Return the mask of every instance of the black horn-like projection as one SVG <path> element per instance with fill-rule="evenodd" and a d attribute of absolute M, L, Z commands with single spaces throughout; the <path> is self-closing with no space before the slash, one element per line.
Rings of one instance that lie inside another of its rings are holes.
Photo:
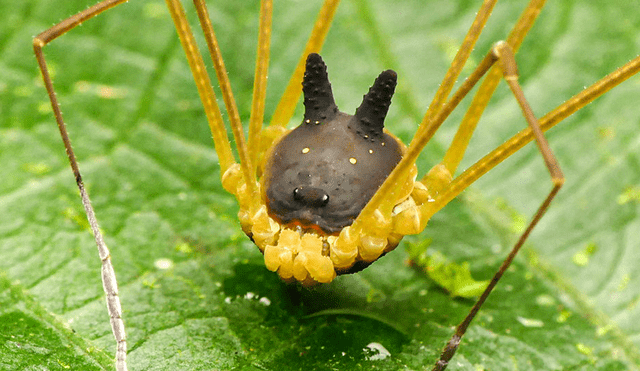
<path fill-rule="evenodd" d="M 303 89 L 305 112 L 304 117 L 305 121 L 310 120 L 311 122 L 322 121 L 333 118 L 338 111 L 338 107 L 335 103 L 327 72 L 327 67 L 319 54 L 312 53 L 307 57 L 306 68 L 302 84 Z"/>
<path fill-rule="evenodd" d="M 326 65 L 318 54 L 310 54 L 307 59 L 305 72 L 302 84 L 303 88 L 305 112 L 302 124 L 284 136 L 272 151 L 265 167 L 266 204 L 269 214 L 282 224 L 314 230 L 323 234 L 336 234 L 344 227 L 350 225 L 402 157 L 402 146 L 397 139 L 384 131 L 384 120 L 389 109 L 397 78 L 396 73 L 390 70 L 381 72 L 353 116 L 339 111 L 334 99 Z"/>
<path fill-rule="evenodd" d="M 378 76 L 367 94 L 363 97 L 363 101 L 356 111 L 355 118 L 360 125 L 362 130 L 370 135 L 379 136 L 383 134 L 384 121 L 391 103 L 391 99 L 394 93 L 397 82 L 397 74 L 392 70 L 386 70 Z"/>

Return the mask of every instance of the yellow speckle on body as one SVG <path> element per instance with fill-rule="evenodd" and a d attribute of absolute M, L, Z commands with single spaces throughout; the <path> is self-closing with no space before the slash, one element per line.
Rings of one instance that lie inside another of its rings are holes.
<path fill-rule="evenodd" d="M 349 158 L 349 160 L 351 164 L 355 164 L 357 163 L 357 159 L 353 157 Z"/>
<path fill-rule="evenodd" d="M 309 153 L 310 149 L 309 147 L 304 147 L 306 148 L 303 148 L 301 152 L 304 154 Z"/>
<path fill-rule="evenodd" d="M 373 150 L 371 149 L 369 149 L 369 153 L 372 154 L 373 152 Z"/>

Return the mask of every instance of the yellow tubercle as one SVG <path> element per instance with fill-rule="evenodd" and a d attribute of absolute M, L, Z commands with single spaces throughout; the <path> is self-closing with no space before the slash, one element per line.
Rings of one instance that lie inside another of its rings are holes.
<path fill-rule="evenodd" d="M 321 283 L 330 283 L 336 276 L 336 274 L 331 259 L 321 255 L 308 252 L 305 251 L 299 254 L 294 262 L 294 276 L 299 277 L 295 274 L 296 270 L 296 265 L 299 263 L 303 265 L 305 270 L 314 281 Z"/>
<path fill-rule="evenodd" d="M 324 283 L 331 282 L 335 276 L 335 271 L 332 262 L 330 258 L 322 255 L 323 240 L 318 236 L 313 234 L 304 234 L 300 241 L 300 250 L 293 263 L 293 273 L 295 278 L 301 282 L 305 282 L 311 279 L 315 282 Z"/>
<path fill-rule="evenodd" d="M 293 253 L 287 249 L 279 246 L 267 245 L 264 250 L 264 254 L 265 266 L 271 271 L 275 272 L 277 271 L 280 277 L 284 280 L 290 280 L 293 276 Z"/>
<path fill-rule="evenodd" d="M 301 237 L 298 231 L 284 228 L 281 232 L 276 245 L 267 245 L 264 250 L 265 266 L 272 271 L 277 271 L 280 277 L 286 281 L 296 280 L 307 286 L 319 283 L 330 283 L 336 276 L 333 264 L 330 258 L 322 255 L 323 241 L 320 237 L 314 234 L 306 234 Z"/>
<path fill-rule="evenodd" d="M 396 183 L 391 184 L 388 191 L 389 193 L 387 197 L 378 203 L 377 209 L 385 214 L 391 215 L 393 208 L 410 196 L 413 191 L 418 170 L 414 162 L 414 164 L 408 166 L 407 173 L 403 180 L 398 179 Z M 384 182 L 380 189 L 376 193 L 370 202 L 370 204 L 384 185 Z M 356 218 L 360 220 L 360 217 Z"/>
<path fill-rule="evenodd" d="M 415 180 L 417 176 L 417 167 L 414 163 L 414 166 L 410 169 L 409 176 L 408 176 L 399 192 L 396 200 L 396 204 L 401 202 L 406 199 L 414 192 L 416 184 L 419 184 Z"/>
<path fill-rule="evenodd" d="M 294 260 L 293 265 L 293 275 L 298 281 L 302 282 L 306 280 L 308 276 L 308 272 L 305 266 L 309 260 L 307 255 L 311 255 L 304 252 L 297 255 Z"/>
<path fill-rule="evenodd" d="M 419 211 L 414 201 L 411 205 L 397 214 L 394 218 L 393 232 L 403 235 L 410 235 L 419 233 L 422 231 L 421 226 L 421 216 Z"/>
<path fill-rule="evenodd" d="M 275 244 L 277 235 L 280 230 L 280 225 L 268 215 L 265 205 L 262 205 L 258 210 L 251 218 L 251 231 L 253 240 L 262 251 L 266 245 Z"/>
<path fill-rule="evenodd" d="M 354 263 L 358 253 L 359 235 L 356 233 L 352 233 L 352 227 L 345 227 L 340 233 L 333 243 L 330 243 L 330 257 L 336 269 L 345 269 L 351 267 Z"/>
<path fill-rule="evenodd" d="M 376 260 L 383 252 L 387 246 L 387 241 L 386 237 L 376 237 L 368 235 L 363 235 L 365 236 L 361 236 L 359 250 L 359 254 L 363 261 L 368 262 L 372 262 Z"/>
<path fill-rule="evenodd" d="M 252 225 L 251 216 L 248 211 L 240 209 L 238 213 L 238 219 L 241 225 L 243 232 L 249 236 L 253 235 L 252 234 Z"/>
<path fill-rule="evenodd" d="M 300 250 L 301 241 L 300 234 L 296 231 L 287 228 L 283 228 L 278 241 L 278 245 L 286 248 L 290 250 L 295 253 L 298 253 Z"/>
<path fill-rule="evenodd" d="M 305 234 L 301 240 L 301 246 L 302 252 L 299 254 L 304 254 L 306 257 L 306 263 L 304 266 L 312 278 L 319 283 L 327 283 L 332 281 L 336 275 L 333 264 L 330 258 L 322 255 L 323 249 L 323 241 L 319 236 L 312 234 Z"/>
<path fill-rule="evenodd" d="M 267 245 L 264 249 L 264 255 L 265 265 L 267 269 L 274 272 L 278 270 L 281 264 L 280 253 L 284 250 L 279 247 L 272 245 Z"/>
<path fill-rule="evenodd" d="M 308 252 L 313 254 L 322 255 L 322 247 L 323 241 L 316 235 L 307 233 L 302 236 L 300 246 L 300 252 Z"/>
<path fill-rule="evenodd" d="M 404 235 L 397 233 L 391 233 L 388 238 L 388 242 L 387 247 L 384 252 L 388 252 L 394 250 L 399 244 L 404 236 Z"/>
<path fill-rule="evenodd" d="M 432 199 L 432 197 L 428 189 L 424 183 L 420 181 L 415 181 L 413 190 L 411 194 L 411 198 L 415 201 L 415 203 L 419 205 L 427 202 Z"/>
<path fill-rule="evenodd" d="M 445 165 L 441 164 L 437 164 L 425 175 L 421 181 L 424 185 L 425 184 L 430 193 L 431 197 L 435 197 L 436 196 L 451 183 L 453 178 L 452 175 Z"/>
<path fill-rule="evenodd" d="M 369 218 L 363 219 L 362 218 L 359 230 L 361 235 L 368 235 L 374 237 L 387 237 L 391 230 L 392 226 L 391 210 L 388 216 L 379 209 L 375 209 Z"/>
<path fill-rule="evenodd" d="M 297 253 L 300 249 L 300 244 L 301 242 L 299 233 L 289 229 L 283 229 L 280 234 L 276 246 L 271 245 L 267 245 L 264 250 L 264 254 L 265 264 L 268 269 L 272 271 L 277 271 L 280 276 L 284 280 L 290 280 L 294 275 L 294 259 Z"/>
<path fill-rule="evenodd" d="M 225 171 L 221 177 L 221 181 L 224 189 L 235 196 L 239 204 L 241 211 L 246 211 L 252 214 L 257 209 L 259 203 L 255 195 L 261 193 L 261 185 L 257 182 L 253 183 L 253 187 L 247 187 L 243 174 L 241 164 L 235 163 Z"/>
<path fill-rule="evenodd" d="M 255 200 L 245 182 L 239 183 L 236 193 L 236 199 L 241 209 L 246 210 L 250 213 L 256 212 L 256 208 L 257 206 Z"/>
<path fill-rule="evenodd" d="M 221 178 L 221 182 L 224 189 L 230 193 L 236 195 L 240 183 L 241 183 L 242 179 L 241 166 L 237 163 L 232 164 L 224 173 Z"/>
<path fill-rule="evenodd" d="M 281 266 L 278 270 L 279 276 L 285 281 L 293 280 L 293 254 L 289 251 L 283 250 L 280 255 Z"/>

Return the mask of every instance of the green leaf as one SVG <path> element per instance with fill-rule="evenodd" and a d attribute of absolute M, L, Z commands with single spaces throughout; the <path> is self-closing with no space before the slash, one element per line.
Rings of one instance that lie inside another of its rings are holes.
<path fill-rule="evenodd" d="M 479 296 L 488 286 L 490 280 L 486 280 L 480 281 L 474 280 L 471 274 L 468 261 L 460 264 L 450 262 L 442 253 L 438 251 L 428 254 L 427 249 L 432 241 L 428 239 L 420 243 L 407 243 L 407 251 L 411 264 L 422 269 L 426 274 L 453 297 L 472 298 Z"/>
<path fill-rule="evenodd" d="M 133 0 L 85 23 L 44 48 L 71 135 L 118 276 L 129 345 L 129 362 L 131 370 L 288 370 L 429 369 L 472 302 L 451 298 L 424 274 L 408 266 L 404 244 L 359 274 L 337 278 L 334 283 L 309 290 L 285 285 L 263 266 L 261 254 L 242 233 L 237 222 L 235 200 L 221 188 L 215 154 L 192 78 L 163 1 Z M 621 370 L 638 369 L 640 337 L 639 203 L 632 190 L 640 185 L 639 78 L 634 77 L 547 133 L 568 181 L 526 247 L 473 322 L 449 370 Z M 60 1 L 0 1 L 0 257 L 0 369 L 111 369 L 114 346 L 100 281 L 100 263 L 93 240 L 82 218 L 83 211 L 32 53 L 31 37 L 72 14 L 87 8 L 94 0 Z M 389 116 L 389 129 L 408 142 L 446 69 L 452 46 L 460 43 L 479 6 L 476 2 L 407 0 L 400 2 L 343 0 L 323 51 L 340 108 L 352 112 L 378 72 L 389 67 L 398 71 L 400 87 Z M 549 3 L 517 56 L 524 90 L 536 114 L 540 116 L 638 54 L 640 14 L 632 2 L 578 2 L 563 0 Z M 475 187 L 432 218 L 425 232 L 408 240 L 432 239 L 431 247 L 459 265 L 468 261 L 473 278 L 489 279 L 517 238 L 513 230 L 529 219 L 551 185 L 537 149 L 530 145 L 477 182 Z M 243 121 L 249 121 L 258 3 L 225 0 L 213 2 L 210 9 Z M 318 1 L 279 1 L 274 4 L 274 29 L 266 113 L 273 112 L 321 5 Z M 513 98 L 502 84 L 474 135 L 463 169 L 526 125 Z M 471 58 L 479 61 L 494 42 L 504 38 L 525 5 L 521 0 L 499 3 Z M 421 172 L 438 162 L 464 112 L 455 112 L 419 161 Z M 587 264 L 574 264 L 574 255 L 591 250 Z M 380 347 L 391 355 L 379 360 Z"/>

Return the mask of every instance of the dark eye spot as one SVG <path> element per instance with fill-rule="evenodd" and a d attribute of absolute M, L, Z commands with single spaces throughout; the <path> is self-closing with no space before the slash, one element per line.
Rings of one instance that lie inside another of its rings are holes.
<path fill-rule="evenodd" d="M 296 187 L 293 191 L 293 197 L 295 201 L 306 206 L 313 207 L 323 207 L 327 205 L 329 201 L 330 196 L 321 189 L 313 187 Z"/>

